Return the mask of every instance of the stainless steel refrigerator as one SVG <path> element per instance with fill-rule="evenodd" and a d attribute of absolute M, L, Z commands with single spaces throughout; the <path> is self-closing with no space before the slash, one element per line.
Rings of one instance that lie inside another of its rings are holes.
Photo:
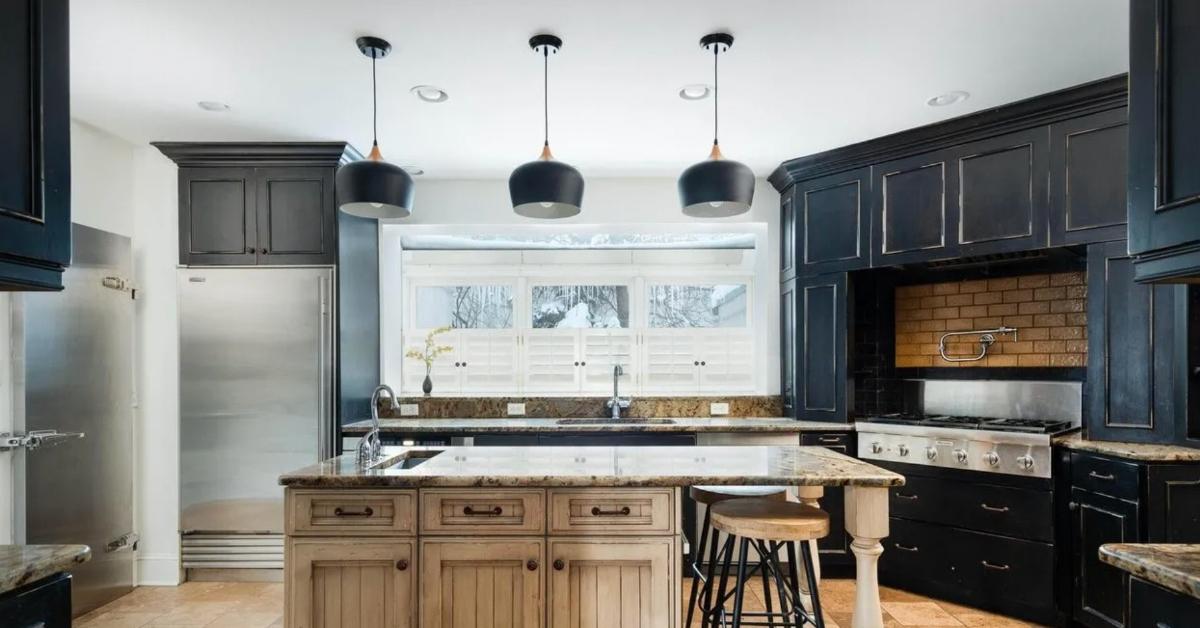
<path fill-rule="evenodd" d="M 328 267 L 180 268 L 179 272 L 181 505 L 183 566 L 188 569 L 277 569 L 282 567 L 283 491 L 276 480 L 280 474 L 331 456 L 334 408 L 333 291 L 334 270 Z"/>

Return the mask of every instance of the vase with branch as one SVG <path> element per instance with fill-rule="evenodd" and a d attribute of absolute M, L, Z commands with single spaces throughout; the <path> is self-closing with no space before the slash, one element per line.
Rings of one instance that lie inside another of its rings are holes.
<path fill-rule="evenodd" d="M 452 327 L 440 327 L 430 331 L 425 337 L 424 347 L 412 347 L 405 353 L 406 357 L 424 362 L 426 372 L 422 387 L 425 397 L 430 396 L 432 391 L 431 369 L 434 361 L 440 356 L 452 351 L 454 347 L 437 344 L 437 336 L 452 330 Z"/>

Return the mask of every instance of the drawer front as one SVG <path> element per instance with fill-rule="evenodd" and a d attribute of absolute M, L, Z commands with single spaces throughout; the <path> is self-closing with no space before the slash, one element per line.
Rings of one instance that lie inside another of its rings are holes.
<path fill-rule="evenodd" d="M 1200 616 L 1200 601 L 1178 594 L 1137 578 L 1130 578 L 1130 628 L 1182 628 L 1186 626 L 1194 626 Z"/>
<path fill-rule="evenodd" d="M 948 544 L 953 547 L 955 570 L 960 576 L 964 593 L 974 602 L 987 609 L 995 609 L 1021 618 L 1044 622 L 1054 613 L 1054 546 L 1048 543 L 1020 540 L 960 529 L 950 529 Z"/>
<path fill-rule="evenodd" d="M 415 535 L 416 491 L 389 491 L 385 492 L 357 491 L 338 492 L 319 490 L 312 491 L 296 490 L 288 493 L 289 512 L 287 530 L 288 534 L 299 535 L 318 535 L 351 531 L 357 534 L 398 535 Z"/>
<path fill-rule="evenodd" d="M 671 488 L 651 489 L 577 490 L 550 490 L 549 534 L 598 534 L 602 535 L 649 534 L 673 534 L 675 530 L 676 506 L 676 490 Z"/>
<path fill-rule="evenodd" d="M 934 592 L 958 589 L 960 576 L 951 568 L 951 553 L 946 544 L 945 527 L 892 517 L 890 521 L 889 536 L 883 539 L 884 553 L 879 563 L 880 580 L 889 585 L 903 586 L 911 581 L 916 581 L 918 585 L 932 585 L 920 590 Z"/>
<path fill-rule="evenodd" d="M 802 432 L 800 436 L 800 444 L 804 446 L 820 446 L 827 447 L 841 453 L 845 453 L 851 455 L 853 440 L 853 434 L 849 432 Z"/>
<path fill-rule="evenodd" d="M 421 509 L 420 533 L 424 535 L 451 534 L 474 534 L 541 535 L 545 528 L 545 494 L 544 490 L 500 489 L 484 491 L 476 489 L 451 489 L 441 490 L 424 489 L 420 491 Z"/>
<path fill-rule="evenodd" d="M 1072 481 L 1074 486 L 1087 490 L 1123 499 L 1137 501 L 1139 497 L 1138 467 L 1136 464 L 1114 460 L 1085 453 L 1073 452 L 1071 460 Z"/>
<path fill-rule="evenodd" d="M 1053 497 L 1050 491 L 1017 488 L 910 475 L 903 486 L 891 489 L 889 503 L 891 515 L 1022 538 L 1049 542 L 1053 540 Z"/>

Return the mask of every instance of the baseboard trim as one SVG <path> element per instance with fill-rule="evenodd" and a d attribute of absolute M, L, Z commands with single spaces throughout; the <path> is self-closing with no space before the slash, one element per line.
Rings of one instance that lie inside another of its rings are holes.
<path fill-rule="evenodd" d="M 155 554 L 151 555 L 139 555 L 137 559 L 137 582 L 139 586 L 177 586 L 182 582 L 181 559 L 179 555 L 173 554 Z"/>

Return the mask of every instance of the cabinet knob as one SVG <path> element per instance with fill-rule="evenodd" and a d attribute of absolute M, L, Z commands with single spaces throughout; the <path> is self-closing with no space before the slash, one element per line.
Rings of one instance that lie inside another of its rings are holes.
<path fill-rule="evenodd" d="M 460 365 L 460 363 L 459 362 L 455 362 L 454 365 L 455 367 L 459 367 Z"/>
<path fill-rule="evenodd" d="M 706 361 L 701 361 L 700 364 L 702 366 L 706 366 Z"/>
<path fill-rule="evenodd" d="M 529 571 L 536 571 L 538 568 L 538 561 L 534 559 L 527 560 L 526 566 Z"/>
<path fill-rule="evenodd" d="M 580 364 L 580 362 L 579 361 L 575 361 L 574 364 L 574 366 L 579 366 Z"/>
<path fill-rule="evenodd" d="M 461 363 L 462 367 L 467 367 L 467 361 L 466 363 L 465 361 Z"/>
<path fill-rule="evenodd" d="M 1069 502 L 1068 506 L 1069 510 L 1074 511 L 1078 509 L 1078 503 L 1073 501 Z"/>
<path fill-rule="evenodd" d="M 401 559 L 396 562 L 396 566 L 397 570 L 404 571 L 408 569 L 409 565 L 409 561 L 405 559 Z"/>
<path fill-rule="evenodd" d="M 259 251 L 260 254 L 264 254 L 264 255 L 268 253 L 268 250 L 265 248 L 261 248 Z"/>
<path fill-rule="evenodd" d="M 580 364 L 582 366 L 586 366 L 586 361 L 581 361 Z"/>
<path fill-rule="evenodd" d="M 247 247 L 246 252 L 246 253 L 250 254 L 254 254 L 256 250 L 254 247 Z"/>
<path fill-rule="evenodd" d="M 700 364 L 700 362 L 698 361 L 694 361 L 694 366 L 699 366 Z"/>
<path fill-rule="evenodd" d="M 553 567 L 555 570 L 562 571 L 565 567 L 565 562 L 561 559 L 556 559 L 553 563 Z"/>

